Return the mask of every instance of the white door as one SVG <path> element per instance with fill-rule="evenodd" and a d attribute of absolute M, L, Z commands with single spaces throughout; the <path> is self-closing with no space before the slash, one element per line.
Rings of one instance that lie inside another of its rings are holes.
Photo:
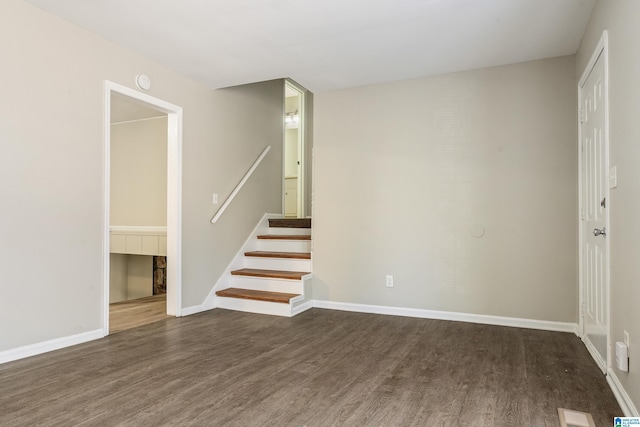
<path fill-rule="evenodd" d="M 580 87 L 581 180 L 581 234 L 582 303 L 583 327 L 583 339 L 591 354 L 605 372 L 608 361 L 608 258 L 607 231 L 609 202 L 608 197 L 608 151 L 606 131 L 606 105 L 605 56 L 601 50 L 595 62 Z"/>

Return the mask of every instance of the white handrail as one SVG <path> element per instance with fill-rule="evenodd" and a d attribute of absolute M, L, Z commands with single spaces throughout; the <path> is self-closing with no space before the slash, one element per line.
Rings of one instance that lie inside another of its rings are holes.
<path fill-rule="evenodd" d="M 271 148 L 271 146 L 267 146 L 246 173 L 227 198 L 219 209 L 211 219 L 211 223 L 216 223 L 226 209 L 238 193 L 255 170 L 259 165 Z"/>

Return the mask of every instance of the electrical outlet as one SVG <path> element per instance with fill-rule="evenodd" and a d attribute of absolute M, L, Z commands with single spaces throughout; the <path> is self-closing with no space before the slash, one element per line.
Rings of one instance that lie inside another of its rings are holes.
<path fill-rule="evenodd" d="M 393 275 L 387 275 L 386 278 L 386 287 L 394 287 Z"/>
<path fill-rule="evenodd" d="M 630 340 L 629 333 L 626 331 L 623 332 L 624 339 L 624 343 L 627 347 L 628 349 L 630 346 Z"/>
<path fill-rule="evenodd" d="M 213 204 L 218 204 L 218 193 L 213 193 L 213 197 L 212 198 Z"/>

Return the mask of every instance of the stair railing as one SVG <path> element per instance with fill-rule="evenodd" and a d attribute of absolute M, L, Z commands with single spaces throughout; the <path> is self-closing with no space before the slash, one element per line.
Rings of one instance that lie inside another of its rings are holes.
<path fill-rule="evenodd" d="M 267 146 L 262 152 L 249 169 L 224 202 L 218 210 L 211 219 L 211 223 L 216 223 L 221 216 L 239 192 L 255 170 L 259 165 L 270 150 L 272 146 Z"/>

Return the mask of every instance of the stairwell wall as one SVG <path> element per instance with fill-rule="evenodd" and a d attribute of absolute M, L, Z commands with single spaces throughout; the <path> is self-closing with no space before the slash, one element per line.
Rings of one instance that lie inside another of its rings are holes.
<path fill-rule="evenodd" d="M 577 323 L 577 148 L 575 56 L 557 58 L 326 93 L 315 94 L 314 261 L 313 296 L 315 300 L 466 313 L 572 323 Z M 394 288 L 384 286 L 387 274 L 394 275 Z"/>
<path fill-rule="evenodd" d="M 185 163 L 185 179 L 193 174 L 189 180 L 192 184 L 184 189 L 185 194 L 197 206 L 191 218 L 183 217 L 183 231 L 199 243 L 183 252 L 184 281 L 201 285 L 185 287 L 183 295 L 183 307 L 197 306 L 203 303 L 218 280 L 261 218 L 267 213 L 282 213 L 284 117 L 284 79 L 220 89 L 213 92 L 212 126 L 209 133 L 210 143 L 199 147 L 199 154 L 206 162 L 200 166 L 208 170 L 206 179 L 202 179 L 203 171 L 197 168 L 192 170 L 190 164 Z M 268 144 L 272 148 L 216 224 L 209 224 L 210 219 Z M 214 192 L 220 194 L 220 203 L 212 206 L 211 199 Z M 202 227 L 203 213 L 207 215 L 207 227 Z"/>

